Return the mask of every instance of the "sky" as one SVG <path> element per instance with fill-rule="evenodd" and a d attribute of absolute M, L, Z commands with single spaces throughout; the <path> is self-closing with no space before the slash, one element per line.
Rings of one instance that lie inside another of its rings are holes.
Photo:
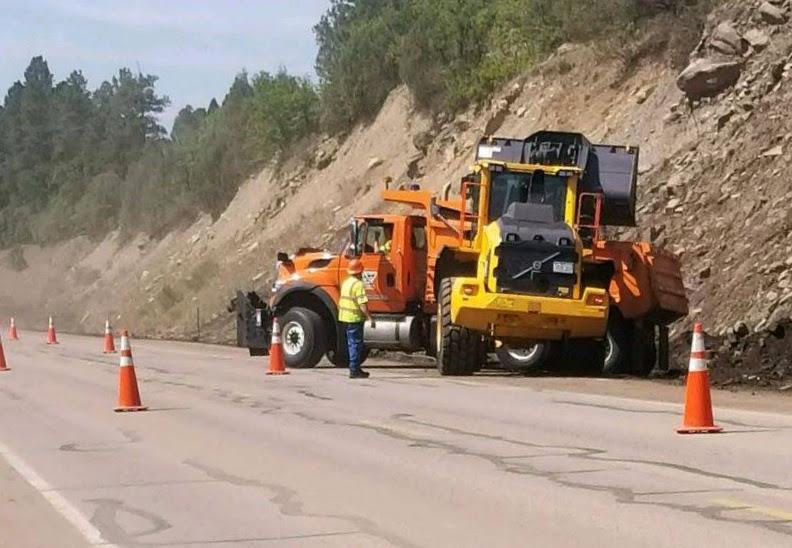
<path fill-rule="evenodd" d="M 17 80 L 21 80 L 25 69 L 33 56 L 44 55 L 57 81 L 67 77 L 72 70 L 80 69 L 88 80 L 89 88 L 93 90 L 123 67 L 159 76 L 157 92 L 171 97 L 171 105 L 161 117 L 161 123 L 169 129 L 178 111 L 187 104 L 197 107 L 206 106 L 214 96 L 220 102 L 237 74 L 245 68 L 250 74 L 264 70 L 273 72 L 284 66 L 293 74 L 315 78 L 313 66 L 316 48 L 312 27 L 329 6 L 329 0 L 0 0 L 0 96 Z"/>

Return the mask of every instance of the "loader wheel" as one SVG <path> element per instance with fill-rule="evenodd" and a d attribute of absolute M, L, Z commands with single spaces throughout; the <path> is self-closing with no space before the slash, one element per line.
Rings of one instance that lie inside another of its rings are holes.
<path fill-rule="evenodd" d="M 284 357 L 287 367 L 294 368 L 314 368 L 325 353 L 327 348 L 325 331 L 320 315 L 312 310 L 300 307 L 295 307 L 290 309 L 279 319 L 281 326 L 281 335 Z"/>
<path fill-rule="evenodd" d="M 550 343 L 538 342 L 534 344 L 523 348 L 516 348 L 505 344 L 500 346 L 496 351 L 499 360 L 503 368 L 512 371 L 525 371 L 537 368 L 543 364 L 546 360 L 550 350 Z"/>
<path fill-rule="evenodd" d="M 480 334 L 463 327 L 451 323 L 451 298 L 453 279 L 442 279 L 438 302 L 437 341 L 437 368 L 441 375 L 470 375 L 482 367 L 482 338 Z"/>

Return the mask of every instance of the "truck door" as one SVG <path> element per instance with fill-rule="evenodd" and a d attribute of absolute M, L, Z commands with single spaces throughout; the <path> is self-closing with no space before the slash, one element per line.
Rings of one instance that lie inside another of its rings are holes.
<path fill-rule="evenodd" d="M 405 237 L 405 222 L 397 223 L 370 218 L 363 221 L 358 227 L 358 257 L 364 267 L 363 280 L 369 301 L 370 312 L 381 313 L 398 313 L 404 311 L 406 303 L 403 284 L 404 272 L 401 258 L 404 253 Z M 350 258 L 343 260 L 340 273 L 342 280 L 346 275 L 345 271 Z"/>

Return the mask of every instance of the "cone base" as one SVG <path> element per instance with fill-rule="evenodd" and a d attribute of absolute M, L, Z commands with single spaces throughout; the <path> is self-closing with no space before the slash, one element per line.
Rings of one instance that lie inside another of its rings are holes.
<path fill-rule="evenodd" d="M 11 371 L 11 368 L 5 367 L 7 368 L 4 368 L 0 369 L 0 373 L 4 372 Z"/>
<path fill-rule="evenodd" d="M 118 352 L 115 350 L 104 350 L 103 353 L 106 354 L 113 354 Z"/>
<path fill-rule="evenodd" d="M 49 341 L 45 344 L 50 345 L 57 345 L 60 343 L 56 341 L 57 342 L 49 342 Z"/>
<path fill-rule="evenodd" d="M 291 373 L 288 371 L 267 371 L 266 374 L 269 375 L 287 375 Z"/>
<path fill-rule="evenodd" d="M 719 433 L 723 431 L 723 427 L 716 426 L 702 426 L 698 427 L 692 426 L 683 426 L 677 429 L 677 433 L 684 434 L 707 433 Z"/>
<path fill-rule="evenodd" d="M 148 407 L 146 406 L 125 406 L 123 407 L 118 407 L 114 408 L 115 413 L 116 412 L 129 412 L 144 411 L 148 409 Z"/>

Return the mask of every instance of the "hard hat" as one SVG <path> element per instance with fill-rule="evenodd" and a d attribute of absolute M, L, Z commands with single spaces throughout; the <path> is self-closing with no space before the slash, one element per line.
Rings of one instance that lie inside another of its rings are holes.
<path fill-rule="evenodd" d="M 363 264 L 359 260 L 355 259 L 349 263 L 347 270 L 348 274 L 357 275 L 362 274 L 364 270 Z"/>

